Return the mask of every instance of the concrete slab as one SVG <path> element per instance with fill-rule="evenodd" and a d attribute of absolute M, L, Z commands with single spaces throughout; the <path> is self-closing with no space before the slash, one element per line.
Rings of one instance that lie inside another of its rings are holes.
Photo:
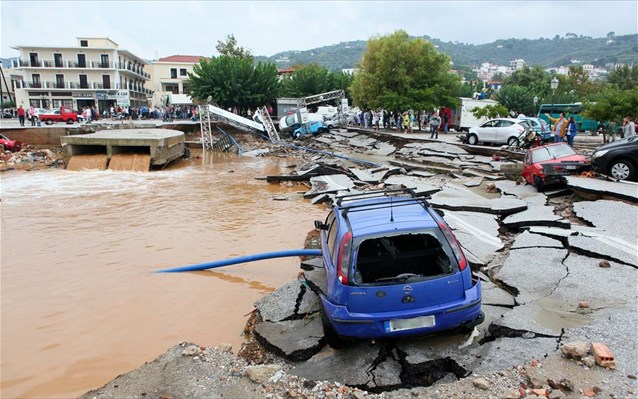
<path fill-rule="evenodd" d="M 481 185 L 482 181 L 482 179 L 475 179 L 463 183 L 464 186 L 469 187 L 476 187 Z"/>
<path fill-rule="evenodd" d="M 430 150 L 436 152 L 442 153 L 470 155 L 467 151 L 461 147 L 456 145 L 444 142 L 430 142 L 428 143 L 423 143 L 417 146 L 418 148 L 426 150 Z"/>
<path fill-rule="evenodd" d="M 508 216 L 501 222 L 510 229 L 515 229 L 530 226 L 546 226 L 567 228 L 571 227 L 569 221 L 554 213 L 554 207 L 546 206 L 539 206 L 531 205 L 527 210 Z"/>
<path fill-rule="evenodd" d="M 597 227 L 605 230 L 611 234 L 615 234 L 619 237 L 634 238 L 638 237 L 638 207 L 620 201 L 606 200 L 600 200 L 596 201 L 587 201 L 575 202 L 573 205 L 574 213 L 579 217 Z"/>
<path fill-rule="evenodd" d="M 387 185 L 401 185 L 406 188 L 415 188 L 415 193 L 420 194 L 430 195 L 435 193 L 441 189 L 440 187 L 429 184 L 427 179 L 424 179 L 416 176 L 394 175 L 387 178 L 384 182 Z"/>
<path fill-rule="evenodd" d="M 106 153 L 109 160 L 116 154 L 140 151 L 151 155 L 151 165 L 162 165 L 182 156 L 184 152 L 184 145 L 185 135 L 182 131 L 167 129 L 134 129 L 123 129 L 103 130 L 95 133 L 63 136 L 59 139 L 68 157 L 93 153 Z"/>
<path fill-rule="evenodd" d="M 566 305 L 547 298 L 543 298 L 536 301 L 520 305 L 512 309 L 506 313 L 499 319 L 494 321 L 493 325 L 505 327 L 508 329 L 519 331 L 519 336 L 524 332 L 528 332 L 523 336 L 537 338 L 544 336 L 559 337 L 562 328 L 573 327 L 589 323 L 589 319 L 585 316 L 571 313 L 572 309 L 567 308 Z"/>
<path fill-rule="evenodd" d="M 361 342 L 352 346 L 342 350 L 336 351 L 326 347 L 304 363 L 299 364 L 294 368 L 288 371 L 288 373 L 314 381 L 336 381 L 345 384 L 359 386 L 366 386 L 372 382 L 372 375 L 368 372 L 378 355 L 379 347 L 370 347 L 369 343 Z"/>
<path fill-rule="evenodd" d="M 527 206 L 526 202 L 517 199 L 505 198 L 498 198 L 490 199 L 482 196 L 464 187 L 452 183 L 446 185 L 443 190 L 433 195 L 430 202 L 434 207 L 438 207 L 444 209 L 490 213 L 507 215 L 525 210 Z"/>
<path fill-rule="evenodd" d="M 628 182 L 617 182 L 598 179 L 580 177 L 576 176 L 566 176 L 566 185 L 573 190 L 587 193 L 623 199 L 627 200 L 633 203 L 638 203 L 638 183 Z"/>
<path fill-rule="evenodd" d="M 363 136 L 355 136 L 357 137 L 350 138 L 348 141 L 348 145 L 349 145 L 356 148 L 372 148 L 375 143 L 377 143 L 377 140 L 369 137 Z"/>
<path fill-rule="evenodd" d="M 320 194 L 329 193 L 333 193 L 344 190 L 348 190 L 354 187 L 354 183 L 347 175 L 331 175 L 329 176 L 319 176 L 311 177 L 310 182 L 312 186 L 311 190 L 304 194 L 304 197 L 313 197 Z"/>
<path fill-rule="evenodd" d="M 516 237 L 514 242 L 510 248 L 512 250 L 526 248 L 538 248 L 542 247 L 549 248 L 563 248 L 563 244 L 558 240 L 538 234 L 531 233 L 529 230 L 527 230 L 520 234 Z"/>
<path fill-rule="evenodd" d="M 304 286 L 297 280 L 293 280 L 281 287 L 271 294 L 260 298 L 255 302 L 255 306 L 261 315 L 263 320 L 272 322 L 281 321 L 302 315 L 315 312 L 319 309 L 319 300 L 315 294 Z"/>
<path fill-rule="evenodd" d="M 263 343 L 266 342 L 268 347 L 276 353 L 283 356 L 292 361 L 301 361 L 309 359 L 320 350 L 323 345 L 321 341 L 323 338 L 323 330 L 320 316 L 317 314 L 303 319 L 278 322 L 263 322 L 256 325 L 254 331 L 259 341 Z"/>
<path fill-rule="evenodd" d="M 350 172 L 354 174 L 360 181 L 372 184 L 378 184 L 383 178 L 386 174 L 387 171 L 385 170 L 375 172 L 379 168 L 369 169 L 349 168 Z"/>
<path fill-rule="evenodd" d="M 501 370 L 510 369 L 529 362 L 534 359 L 543 359 L 547 356 L 556 352 L 557 339 L 553 338 L 535 338 L 531 339 L 517 338 L 499 338 L 494 341 L 484 344 L 484 350 L 487 354 L 481 363 L 472 370 L 474 374 L 485 374 Z"/>
<path fill-rule="evenodd" d="M 466 254 L 476 258 L 469 261 L 474 264 L 487 265 L 497 253 L 494 252 L 503 248 L 503 244 L 499 237 L 498 229 L 499 225 L 495 216 L 491 214 L 473 212 L 451 211 L 444 211 L 444 218 L 454 232 Z"/>
<path fill-rule="evenodd" d="M 600 259 L 609 259 L 638 268 L 638 245 L 636 242 L 636 236 L 633 237 L 633 242 L 627 241 L 605 232 L 588 232 L 590 233 L 581 232 L 576 235 L 568 237 L 569 246 L 581 252 Z"/>
<path fill-rule="evenodd" d="M 481 280 L 482 304 L 484 305 L 503 306 L 508 307 L 512 307 L 516 305 L 516 301 L 513 295 L 499 287 L 490 281 Z"/>
<path fill-rule="evenodd" d="M 561 280 L 567 275 L 568 271 L 561 261 L 567 256 L 567 251 L 562 249 L 544 248 L 531 248 L 511 251 L 509 256 L 502 268 L 495 277 L 509 286 L 517 289 L 520 292 L 516 299 L 520 303 L 528 303 L 549 296 L 556 288 Z"/>
<path fill-rule="evenodd" d="M 373 145 L 373 148 L 364 152 L 365 154 L 374 155 L 384 156 L 388 156 L 392 154 L 396 151 L 396 147 L 388 143 L 384 142 L 378 142 Z"/>

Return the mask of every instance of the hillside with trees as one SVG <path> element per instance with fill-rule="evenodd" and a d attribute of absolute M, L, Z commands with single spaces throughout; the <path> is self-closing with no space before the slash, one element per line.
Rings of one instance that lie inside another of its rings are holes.
<path fill-rule="evenodd" d="M 604 66 L 608 63 L 622 63 L 631 65 L 637 63 L 638 45 L 638 35 L 630 35 L 616 36 L 613 31 L 603 38 L 596 38 L 568 33 L 563 36 L 557 35 L 553 38 L 527 39 L 512 39 L 498 40 L 492 43 L 477 45 L 455 42 L 445 42 L 425 36 L 421 37 L 430 42 L 441 52 L 449 56 L 455 67 L 466 66 L 474 66 L 484 62 L 508 66 L 510 60 L 522 58 L 530 65 L 539 65 L 545 67 L 554 67 L 571 64 L 572 59 L 584 64 L 592 64 L 596 66 Z M 354 68 L 367 48 L 367 40 L 340 42 L 342 43 L 303 51 L 285 51 L 269 57 L 260 56 L 255 57 L 255 61 L 272 62 L 281 68 L 302 64 L 315 63 L 330 70 Z"/>

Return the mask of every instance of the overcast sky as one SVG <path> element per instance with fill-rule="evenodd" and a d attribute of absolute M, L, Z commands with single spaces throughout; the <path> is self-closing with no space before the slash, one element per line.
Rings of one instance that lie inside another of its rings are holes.
<path fill-rule="evenodd" d="M 214 46 L 229 34 L 234 34 L 239 45 L 252 50 L 253 54 L 269 56 L 285 50 L 305 50 L 351 40 L 365 40 L 377 35 L 383 35 L 402 29 L 412 36 L 426 35 L 446 41 L 480 44 L 511 38 L 524 39 L 551 38 L 568 33 L 604 38 L 611 30 L 617 35 L 636 34 L 638 29 L 638 4 L 637 0 L 617 1 L 322 1 L 27 1 L 0 0 L 1 19 L 0 56 L 5 58 L 18 56 L 18 52 L 10 47 L 20 45 L 77 46 L 76 37 L 108 37 L 125 49 L 147 60 L 178 54 L 207 56 L 217 55 Z"/>

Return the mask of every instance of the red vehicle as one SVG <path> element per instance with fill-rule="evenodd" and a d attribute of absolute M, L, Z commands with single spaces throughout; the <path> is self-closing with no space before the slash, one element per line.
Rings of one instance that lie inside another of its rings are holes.
<path fill-rule="evenodd" d="M 567 143 L 561 142 L 533 148 L 527 151 L 525 158 L 522 175 L 528 184 L 533 184 L 539 191 L 543 190 L 545 186 L 555 183 L 562 183 L 564 175 L 574 175 L 579 174 L 591 168 L 589 160 L 585 157 L 576 153 Z"/>
<path fill-rule="evenodd" d="M 3 151 L 8 150 L 12 152 L 17 152 L 21 150 L 22 144 L 20 141 L 10 139 L 4 135 L 0 134 L 0 152 L 5 152 Z"/>
<path fill-rule="evenodd" d="M 52 111 L 53 112 L 41 113 L 39 116 L 40 120 L 48 125 L 58 122 L 65 122 L 68 124 L 72 124 L 78 121 L 78 115 L 72 108 L 62 107 L 58 110 Z"/>

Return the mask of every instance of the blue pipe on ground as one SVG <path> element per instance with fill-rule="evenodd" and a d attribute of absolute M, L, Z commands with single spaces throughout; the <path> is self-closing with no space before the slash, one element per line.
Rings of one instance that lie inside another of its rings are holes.
<path fill-rule="evenodd" d="M 180 272 L 197 271 L 237 264 L 275 258 L 301 256 L 322 256 L 322 249 L 299 249 L 297 250 L 288 250 L 272 252 L 269 252 L 222 260 L 167 269 L 159 270 L 155 272 L 160 273 L 167 273 Z"/>

